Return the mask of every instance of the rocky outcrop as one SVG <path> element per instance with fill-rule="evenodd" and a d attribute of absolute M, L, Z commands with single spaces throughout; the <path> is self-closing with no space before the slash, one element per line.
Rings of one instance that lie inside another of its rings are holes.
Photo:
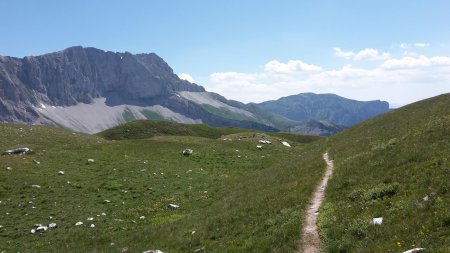
<path fill-rule="evenodd" d="M 0 115 L 0 121 L 32 122 L 40 117 L 34 108 L 44 104 L 54 106 L 71 106 L 80 103 L 91 103 L 95 97 L 110 97 L 124 101 L 132 101 L 159 98 L 181 91 L 204 91 L 204 87 L 179 79 L 167 63 L 154 53 L 146 54 L 138 54 L 107 52 L 93 48 L 85 48 L 77 46 L 61 51 L 40 56 L 19 58 L 7 57 L 0 57 Z"/>

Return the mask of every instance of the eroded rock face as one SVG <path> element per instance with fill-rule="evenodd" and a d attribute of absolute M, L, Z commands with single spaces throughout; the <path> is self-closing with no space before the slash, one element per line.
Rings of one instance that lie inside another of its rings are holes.
<path fill-rule="evenodd" d="M 93 98 L 102 97 L 112 97 L 112 103 L 116 100 L 127 101 L 132 101 L 162 97 L 178 91 L 204 91 L 204 88 L 180 79 L 165 61 L 154 53 L 146 54 L 138 54 L 107 52 L 93 48 L 85 48 L 77 46 L 57 52 L 34 57 L 15 58 L 11 57 L 0 57 L 0 109 L 0 121 L 29 122 L 36 120 L 40 115 L 34 109 L 42 104 L 53 106 L 67 106 L 92 102 Z"/>

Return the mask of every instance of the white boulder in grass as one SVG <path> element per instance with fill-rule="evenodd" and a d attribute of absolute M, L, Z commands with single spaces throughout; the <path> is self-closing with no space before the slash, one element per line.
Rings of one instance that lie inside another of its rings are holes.
<path fill-rule="evenodd" d="M 32 185 L 33 188 L 41 188 L 41 186 L 39 185 Z"/>
<path fill-rule="evenodd" d="M 95 224 L 91 224 L 90 226 L 91 228 L 95 228 Z"/>
<path fill-rule="evenodd" d="M 147 218 L 144 216 L 140 216 L 139 219 L 143 220 L 143 219 Z"/>
<path fill-rule="evenodd" d="M 258 145 L 255 147 L 259 150 L 262 150 L 262 147 L 264 146 Z"/>
<path fill-rule="evenodd" d="M 148 250 L 143 252 L 144 253 L 165 253 L 159 250 Z"/>
<path fill-rule="evenodd" d="M 75 226 L 79 226 L 83 225 L 83 222 L 79 221 L 75 223 Z"/>
<path fill-rule="evenodd" d="M 26 154 L 31 152 L 33 151 L 29 148 L 25 147 L 23 148 L 17 148 L 9 150 L 6 150 L 1 153 L 4 155 L 20 154 L 18 155 Z"/>
<path fill-rule="evenodd" d="M 291 147 L 291 145 L 289 143 L 285 141 L 281 141 L 282 145 L 283 145 L 287 147 Z"/>
<path fill-rule="evenodd" d="M 93 221 L 95 219 L 93 217 L 89 217 L 88 216 L 87 221 Z"/>
<path fill-rule="evenodd" d="M 421 252 L 425 250 L 425 248 L 415 248 L 402 252 L 405 253 L 410 253 Z"/>
<path fill-rule="evenodd" d="M 36 228 L 36 232 L 43 232 L 48 230 L 48 227 L 46 226 L 40 226 Z"/>
<path fill-rule="evenodd" d="M 193 154 L 193 150 L 191 149 L 187 149 L 183 150 L 182 154 L 185 156 L 189 156 Z"/>
<path fill-rule="evenodd" d="M 169 209 L 174 210 L 179 208 L 179 205 L 174 204 L 170 204 L 166 207 Z"/>
<path fill-rule="evenodd" d="M 383 222 L 383 217 L 376 217 L 378 218 L 373 218 L 372 220 L 372 224 L 375 225 L 381 225 Z"/>
<path fill-rule="evenodd" d="M 58 174 L 60 175 L 64 175 L 66 173 L 63 171 L 59 171 Z"/>
<path fill-rule="evenodd" d="M 57 226 L 57 224 L 55 223 L 50 223 L 48 227 L 51 229 L 54 228 L 58 227 Z"/>
<path fill-rule="evenodd" d="M 96 161 L 93 159 L 87 159 L 87 162 L 90 163 L 94 163 Z"/>

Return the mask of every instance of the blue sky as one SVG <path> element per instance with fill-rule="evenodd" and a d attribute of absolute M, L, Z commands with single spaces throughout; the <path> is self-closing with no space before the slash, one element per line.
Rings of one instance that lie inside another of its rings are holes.
<path fill-rule="evenodd" d="M 91 46 L 105 50 L 137 53 L 155 52 L 167 61 L 177 74 L 185 73 L 184 78 L 191 77 L 209 90 L 218 92 L 228 97 L 246 102 L 266 100 L 301 92 L 331 92 L 357 99 L 380 99 L 387 100 L 396 106 L 441 93 L 450 91 L 450 66 L 447 61 L 450 56 L 450 1 L 401 1 L 288 1 L 244 0 L 210 1 L 202 0 L 180 1 L 109 1 L 105 0 L 73 1 L 43 0 L 37 1 L 5 0 L 0 2 L 1 23 L 0 55 L 18 56 L 37 55 L 60 50 L 73 45 Z"/>

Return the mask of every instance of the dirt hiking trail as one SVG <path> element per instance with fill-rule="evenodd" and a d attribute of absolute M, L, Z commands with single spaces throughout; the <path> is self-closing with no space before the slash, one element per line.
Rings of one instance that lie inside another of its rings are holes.
<path fill-rule="evenodd" d="M 326 171 L 324 176 L 321 181 L 317 186 L 313 194 L 313 198 L 307 208 L 305 221 L 301 237 L 301 247 L 299 252 L 306 253 L 320 253 L 320 240 L 318 232 L 317 224 L 317 219 L 319 208 L 324 200 L 324 196 L 325 190 L 327 186 L 328 181 L 332 174 L 334 165 L 332 160 L 329 160 L 328 153 L 324 153 L 323 158 L 327 165 Z"/>

